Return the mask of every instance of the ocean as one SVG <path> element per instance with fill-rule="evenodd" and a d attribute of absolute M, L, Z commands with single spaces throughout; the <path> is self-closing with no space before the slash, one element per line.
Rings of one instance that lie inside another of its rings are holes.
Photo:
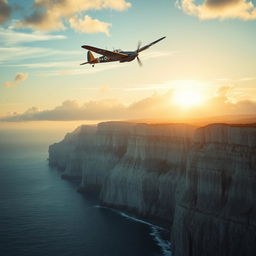
<path fill-rule="evenodd" d="M 95 200 L 84 195 L 77 193 L 77 183 L 61 179 L 58 171 L 49 167 L 47 159 L 48 155 L 48 146 L 59 139 L 59 135 L 48 133 L 43 137 L 39 131 L 10 131 L 0 130 L 0 256 L 59 256 L 132 256 L 150 256 L 171 255 L 168 239 L 170 234 L 167 230 L 161 228 L 131 217 L 121 212 L 99 206 Z"/>

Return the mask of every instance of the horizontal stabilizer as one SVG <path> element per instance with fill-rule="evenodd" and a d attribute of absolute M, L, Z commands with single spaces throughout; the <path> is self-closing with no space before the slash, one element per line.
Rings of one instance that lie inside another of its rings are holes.
<path fill-rule="evenodd" d="M 90 62 L 85 62 L 83 63 L 79 64 L 81 65 L 90 64 L 88 63 Z"/>

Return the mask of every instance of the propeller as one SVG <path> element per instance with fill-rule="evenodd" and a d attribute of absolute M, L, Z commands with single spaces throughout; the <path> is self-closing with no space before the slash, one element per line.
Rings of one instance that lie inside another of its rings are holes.
<path fill-rule="evenodd" d="M 142 42 L 140 41 L 138 41 L 137 49 L 136 52 L 138 53 L 140 49 Z"/>
<path fill-rule="evenodd" d="M 136 51 L 137 55 L 136 59 L 137 57 L 137 61 L 140 67 L 144 66 L 143 65 L 139 57 L 138 58 L 139 51 L 140 53 L 140 49 L 142 42 L 140 41 L 138 41 L 137 50 Z"/>
<path fill-rule="evenodd" d="M 137 55 L 137 61 L 140 67 L 144 66 L 143 65 L 139 57 Z"/>

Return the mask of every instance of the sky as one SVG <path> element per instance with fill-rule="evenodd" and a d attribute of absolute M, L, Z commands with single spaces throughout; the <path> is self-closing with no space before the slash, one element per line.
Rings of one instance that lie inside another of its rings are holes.
<path fill-rule="evenodd" d="M 111 0 L 0 0 L 0 120 L 5 122 L 52 121 L 68 121 L 85 120 L 89 121 L 158 118 L 185 120 L 189 117 L 201 117 L 227 115 L 256 115 L 256 1 L 238 0 Z M 80 66 L 79 64 L 86 61 L 86 51 L 80 47 L 84 44 L 106 49 L 136 50 L 139 40 L 145 45 L 164 36 L 165 39 L 140 54 L 143 66 L 139 66 L 136 61 L 124 63 L 119 62 Z"/>

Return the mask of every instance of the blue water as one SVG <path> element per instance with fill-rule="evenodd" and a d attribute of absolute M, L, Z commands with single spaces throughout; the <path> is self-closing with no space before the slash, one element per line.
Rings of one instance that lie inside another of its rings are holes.
<path fill-rule="evenodd" d="M 0 255 L 5 256 L 49 256 L 54 255 L 69 256 L 132 256 L 146 256 L 169 255 L 169 244 L 162 238 L 170 236 L 166 231 L 129 217 L 113 210 L 96 206 L 96 202 L 76 192 L 76 184 L 61 179 L 57 171 L 49 168 L 47 160 L 48 144 L 52 142 L 37 136 L 27 137 L 23 134 L 0 132 Z"/>

